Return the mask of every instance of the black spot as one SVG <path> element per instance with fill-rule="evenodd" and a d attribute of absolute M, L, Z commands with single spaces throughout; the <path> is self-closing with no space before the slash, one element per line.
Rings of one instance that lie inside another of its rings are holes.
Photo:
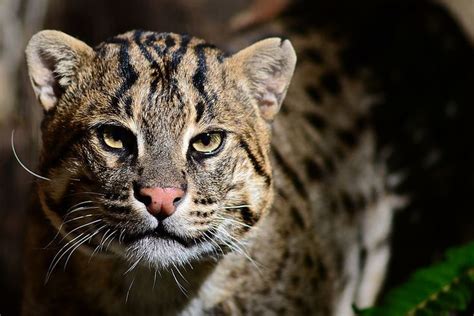
<path fill-rule="evenodd" d="M 308 57 L 313 63 L 319 63 L 317 64 L 323 63 L 324 59 L 323 58 L 320 50 L 316 48 L 309 48 L 303 52 L 303 55 Z"/>
<path fill-rule="evenodd" d="M 359 268 L 360 270 L 364 269 L 364 268 L 366 264 L 368 252 L 366 247 L 361 247 L 361 249 L 359 253 Z"/>
<path fill-rule="evenodd" d="M 304 265 L 308 268 L 312 268 L 314 266 L 314 262 L 312 257 L 310 256 L 312 255 L 306 254 L 304 257 Z"/>
<path fill-rule="evenodd" d="M 355 132 L 348 130 L 341 130 L 337 132 L 337 135 L 342 142 L 343 143 L 347 146 L 351 148 L 355 146 L 357 144 L 358 140 L 355 134 Z"/>
<path fill-rule="evenodd" d="M 341 200 L 346 211 L 351 215 L 355 214 L 356 210 L 356 205 L 349 194 L 346 192 L 342 192 L 341 195 Z"/>
<path fill-rule="evenodd" d="M 305 223 L 303 218 L 302 216 L 296 208 L 292 207 L 291 210 L 291 214 L 294 221 L 299 227 L 303 228 L 305 227 Z"/>
<path fill-rule="evenodd" d="M 361 193 L 356 196 L 355 201 L 356 208 L 361 210 L 366 208 L 367 206 L 367 200 L 363 193 Z"/>
<path fill-rule="evenodd" d="M 312 100 L 319 104 L 322 100 L 322 97 L 320 92 L 317 87 L 311 85 L 306 87 L 305 86 L 305 90 L 308 95 L 312 98 Z"/>
<path fill-rule="evenodd" d="M 304 162 L 306 173 L 310 179 L 311 180 L 316 181 L 320 180 L 324 177 L 324 173 L 320 166 L 314 161 L 310 158 L 306 158 Z"/>
<path fill-rule="evenodd" d="M 355 125 L 355 129 L 359 132 L 361 132 L 367 129 L 369 125 L 369 121 L 368 117 L 364 115 L 356 119 Z"/>
<path fill-rule="evenodd" d="M 298 286 L 300 282 L 300 279 L 298 275 L 293 275 L 291 278 L 291 282 L 293 286 Z"/>
<path fill-rule="evenodd" d="M 165 40 L 165 45 L 169 48 L 174 47 L 176 43 L 174 38 L 172 36 L 168 35 Z"/>
<path fill-rule="evenodd" d="M 310 124 L 317 130 L 319 131 L 323 131 L 326 127 L 327 126 L 326 122 L 322 116 L 316 113 L 309 113 L 305 114 L 305 117 Z"/>
<path fill-rule="evenodd" d="M 255 217 L 251 210 L 247 207 L 243 207 L 239 209 L 243 220 L 246 224 L 250 226 L 254 225 L 257 221 L 259 219 L 255 218 Z"/>
<path fill-rule="evenodd" d="M 326 73 L 321 76 L 320 80 L 323 87 L 333 94 L 338 94 L 340 93 L 342 89 L 340 81 L 338 77 L 335 73 Z"/>

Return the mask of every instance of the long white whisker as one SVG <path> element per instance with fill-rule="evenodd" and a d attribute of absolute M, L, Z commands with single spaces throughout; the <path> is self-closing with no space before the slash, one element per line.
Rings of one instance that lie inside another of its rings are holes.
<path fill-rule="evenodd" d="M 68 262 L 75 250 L 79 248 L 82 245 L 88 241 L 89 241 L 96 235 L 97 235 L 104 226 L 103 227 L 98 229 L 93 233 L 88 235 L 88 238 L 84 240 L 84 241 L 73 248 L 70 252 L 67 258 L 66 259 L 64 266 L 64 270 L 65 272 L 66 268 Z"/>
<path fill-rule="evenodd" d="M 183 275 L 178 267 L 173 263 L 173 265 L 176 269 L 178 273 L 182 278 L 185 283 L 189 285 L 189 283 Z"/>
<path fill-rule="evenodd" d="M 181 292 L 187 297 L 188 297 L 187 291 L 186 290 L 179 282 L 176 277 L 174 273 L 174 271 L 171 267 L 171 272 L 173 277 Z"/>
<path fill-rule="evenodd" d="M 234 206 L 230 206 L 222 207 L 224 209 L 236 209 L 245 207 L 249 207 L 252 205 L 238 205 Z"/>
<path fill-rule="evenodd" d="M 99 220 L 95 220 L 91 222 L 81 225 L 73 229 L 62 238 L 59 242 L 61 242 L 68 236 L 72 233 L 82 228 L 96 223 L 99 222 L 104 221 L 101 219 L 97 219 Z"/>
<path fill-rule="evenodd" d="M 19 158 L 15 149 L 14 142 L 14 136 L 15 130 L 12 130 L 11 139 L 11 147 L 14 155 L 17 161 L 24 170 L 25 170 L 32 175 L 40 179 L 48 181 L 50 181 L 52 180 L 48 178 L 40 175 L 32 171 L 23 164 Z"/>
<path fill-rule="evenodd" d="M 72 210 L 65 215 L 65 219 L 70 215 L 73 213 L 80 211 L 94 209 L 98 209 L 100 208 L 96 206 L 84 207 L 82 207 L 82 206 Z"/>
<path fill-rule="evenodd" d="M 143 257 L 139 257 L 123 274 L 124 275 L 125 275 L 131 271 L 136 267 Z"/>
<path fill-rule="evenodd" d="M 135 280 L 135 279 L 134 277 L 130 284 L 129 288 L 128 288 L 125 301 L 126 301 L 127 304 L 130 292 Z"/>
<path fill-rule="evenodd" d="M 223 216 L 218 215 L 214 215 L 216 218 L 232 222 L 233 223 L 240 225 L 244 227 L 250 228 L 254 228 L 253 227 L 244 223 L 240 221 Z"/>
<path fill-rule="evenodd" d="M 61 232 L 63 226 L 68 223 L 82 218 L 94 216 L 100 215 L 98 214 L 87 214 L 87 215 L 76 217 L 63 222 L 59 227 L 55 235 L 52 239 L 47 245 L 42 248 L 45 249 L 46 249 L 54 242 Z"/>
<path fill-rule="evenodd" d="M 57 257 L 62 253 L 64 248 L 68 247 L 71 243 L 73 243 L 79 238 L 85 234 L 83 233 L 80 234 L 65 244 L 57 253 L 53 258 L 49 267 L 48 270 L 45 281 L 45 283 L 47 283 L 51 274 L 53 270 L 56 265 L 55 262 Z M 60 259 L 61 258 L 57 259 L 60 260 Z"/>

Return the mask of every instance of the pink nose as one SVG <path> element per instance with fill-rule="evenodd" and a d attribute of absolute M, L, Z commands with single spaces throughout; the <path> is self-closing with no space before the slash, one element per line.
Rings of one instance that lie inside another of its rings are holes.
<path fill-rule="evenodd" d="M 181 200 L 185 193 L 182 189 L 176 188 L 168 188 L 155 187 L 151 188 L 140 188 L 140 195 L 146 198 L 145 204 L 149 213 L 155 216 L 159 214 L 162 216 L 167 217 L 171 215 L 175 212 L 176 208 L 176 204 Z"/>

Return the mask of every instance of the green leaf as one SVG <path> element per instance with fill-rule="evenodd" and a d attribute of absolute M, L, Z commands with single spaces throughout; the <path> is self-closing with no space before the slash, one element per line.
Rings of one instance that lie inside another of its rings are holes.
<path fill-rule="evenodd" d="M 411 315 L 415 316 L 448 315 L 452 312 L 457 311 L 464 311 L 473 299 L 474 287 L 474 242 L 466 245 L 448 250 L 443 261 L 426 268 L 419 269 L 411 276 L 407 282 L 396 288 L 391 290 L 381 302 L 379 306 L 368 308 L 360 309 L 354 305 L 353 308 L 355 314 L 361 316 L 402 316 Z"/>

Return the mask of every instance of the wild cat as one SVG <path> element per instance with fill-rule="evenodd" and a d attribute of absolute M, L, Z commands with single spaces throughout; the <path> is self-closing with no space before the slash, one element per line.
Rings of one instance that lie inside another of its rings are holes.
<path fill-rule="evenodd" d="M 93 48 L 79 40 L 58 31 L 42 31 L 32 37 L 26 51 L 30 78 L 37 98 L 44 110 L 42 129 L 43 145 L 39 168 L 42 179 L 36 182 L 35 198 L 28 225 L 23 315 L 122 315 L 277 314 L 350 315 L 352 301 L 372 302 L 383 279 L 389 252 L 386 242 L 392 215 L 392 203 L 385 185 L 385 168 L 375 159 L 373 133 L 367 121 L 370 95 L 358 77 L 347 76 L 333 57 L 341 46 L 335 41 L 315 36 L 291 38 L 300 58 L 296 68 L 296 52 L 289 40 L 277 38 L 263 40 L 230 55 L 198 38 L 170 33 L 157 33 L 137 30 L 113 37 Z M 314 61 L 319 56 L 325 63 Z"/>

